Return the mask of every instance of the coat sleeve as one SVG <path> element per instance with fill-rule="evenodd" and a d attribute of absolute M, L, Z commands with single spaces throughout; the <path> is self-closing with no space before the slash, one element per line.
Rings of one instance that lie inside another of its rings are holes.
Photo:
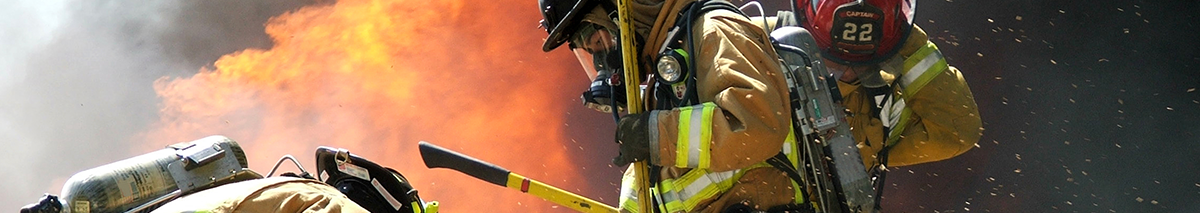
<path fill-rule="evenodd" d="M 652 152 L 652 161 L 660 165 L 684 168 L 700 168 L 715 171 L 723 171 L 744 168 L 763 161 L 779 152 L 790 130 L 786 83 L 781 71 L 782 67 L 764 31 L 740 15 L 725 11 L 714 11 L 706 14 L 695 26 L 703 26 L 693 32 L 696 40 L 695 62 L 697 66 L 697 93 L 701 104 L 667 110 L 652 110 L 651 144 L 658 144 L 659 152 Z"/>
<path fill-rule="evenodd" d="M 909 123 L 903 131 L 897 142 L 893 144 L 888 156 L 888 165 L 901 166 L 943 160 L 962 154 L 973 147 L 980 138 L 982 133 L 981 121 L 973 96 L 960 72 L 955 67 L 947 67 L 941 72 L 935 74 L 925 87 L 906 97 L 906 102 L 914 115 L 908 119 Z"/>
<path fill-rule="evenodd" d="M 896 79 L 903 102 L 899 105 L 902 109 L 891 115 L 868 116 L 874 102 L 863 94 L 859 85 L 852 83 L 838 82 L 846 100 L 845 105 L 851 113 L 848 119 L 863 156 L 864 163 L 869 167 L 875 164 L 877 154 L 882 150 L 884 140 L 891 148 L 888 154 L 888 166 L 902 166 L 943 160 L 962 154 L 974 146 L 981 136 L 982 132 L 981 120 L 972 94 L 960 71 L 956 68 L 948 65 L 935 45 L 927 39 L 927 35 L 919 27 L 914 29 L 904 47 L 899 54 L 904 57 L 903 71 Z M 883 127 L 887 122 L 881 122 L 879 117 L 889 117 L 900 122 L 892 124 L 890 135 L 883 134 Z"/>

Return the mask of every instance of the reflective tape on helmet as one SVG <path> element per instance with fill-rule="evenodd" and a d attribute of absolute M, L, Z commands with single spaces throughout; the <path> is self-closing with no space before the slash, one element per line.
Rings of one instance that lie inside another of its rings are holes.
<path fill-rule="evenodd" d="M 907 97 L 913 95 L 935 77 L 945 71 L 949 67 L 946 61 L 934 43 L 927 41 L 925 45 L 904 61 L 904 67 L 905 73 L 902 75 L 900 84 L 903 89 L 903 95 Z"/>
<path fill-rule="evenodd" d="M 679 131 L 677 131 L 676 152 L 675 166 L 682 168 L 709 168 L 710 164 L 710 152 L 709 147 L 711 144 L 713 115 L 717 107 L 715 103 L 709 102 L 688 107 L 680 108 L 678 125 Z"/>

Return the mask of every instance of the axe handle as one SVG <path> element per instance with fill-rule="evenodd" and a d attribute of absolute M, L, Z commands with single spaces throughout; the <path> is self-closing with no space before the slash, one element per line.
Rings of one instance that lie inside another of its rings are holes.
<path fill-rule="evenodd" d="M 580 212 L 593 213 L 614 213 L 618 211 L 615 207 L 569 192 L 523 176 L 493 164 L 422 141 L 418 146 L 423 160 L 428 168 L 445 168 L 455 170 L 491 183 L 520 191 L 575 210 Z"/>

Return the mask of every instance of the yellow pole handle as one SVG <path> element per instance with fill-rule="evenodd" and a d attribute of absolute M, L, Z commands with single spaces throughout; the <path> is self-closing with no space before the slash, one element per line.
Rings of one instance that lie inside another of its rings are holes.
<path fill-rule="evenodd" d="M 458 171 L 479 179 L 536 196 L 581 212 L 594 213 L 612 213 L 619 212 L 616 208 L 558 188 L 525 177 L 498 166 L 421 140 L 419 144 L 419 151 L 425 164 L 429 168 L 446 168 Z"/>
<path fill-rule="evenodd" d="M 614 213 L 619 212 L 617 208 L 596 201 L 531 179 L 525 177 L 516 173 L 509 173 L 507 181 L 506 187 L 524 192 L 557 204 L 562 205 L 580 212 L 589 213 Z"/>
<path fill-rule="evenodd" d="M 627 108 L 630 114 L 643 112 L 643 106 L 640 94 L 641 88 L 641 78 L 637 61 L 637 47 L 634 43 L 635 31 L 634 33 L 631 11 L 630 0 L 618 0 L 618 15 L 621 45 L 625 72 L 624 72 L 626 92 Z M 652 208 L 652 204 L 649 187 L 650 181 L 647 175 L 649 171 L 646 161 L 634 162 L 631 165 L 634 169 L 635 180 L 637 184 L 637 196 L 639 207 L 639 213 L 650 213 Z"/>
<path fill-rule="evenodd" d="M 637 61 L 636 47 L 634 43 L 635 32 L 633 30 L 629 0 L 618 0 L 618 8 L 620 35 L 620 40 L 622 47 L 623 62 L 626 92 L 627 108 L 630 114 L 635 113 L 643 112 L 640 93 L 641 78 Z"/>

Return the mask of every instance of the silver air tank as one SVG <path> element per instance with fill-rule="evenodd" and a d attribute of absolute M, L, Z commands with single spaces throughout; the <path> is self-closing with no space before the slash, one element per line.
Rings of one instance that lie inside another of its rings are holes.
<path fill-rule="evenodd" d="M 810 33 L 805 29 L 798 27 L 782 27 L 771 32 L 771 36 L 784 46 L 776 47 L 780 55 L 789 66 L 787 70 L 792 72 L 788 79 L 789 85 L 801 85 L 791 91 L 799 93 L 799 109 L 794 113 L 801 124 L 803 140 L 807 140 L 803 149 L 813 163 L 808 166 L 808 174 L 814 177 L 809 183 L 815 185 L 820 205 L 817 212 L 873 212 L 876 202 L 875 198 L 876 194 L 871 181 L 871 177 L 864 166 L 844 113 L 844 108 L 837 102 L 840 97 L 836 84 L 820 58 L 821 53 Z M 823 142 L 812 141 L 823 138 Z M 836 204 L 832 200 L 839 200 Z"/>
<path fill-rule="evenodd" d="M 192 142 L 176 144 L 160 150 L 76 173 L 65 184 L 61 193 L 64 212 L 86 213 L 91 212 L 123 212 L 142 209 L 180 195 L 210 187 L 246 169 L 248 165 L 244 152 L 236 142 L 224 136 L 209 136 Z"/>

